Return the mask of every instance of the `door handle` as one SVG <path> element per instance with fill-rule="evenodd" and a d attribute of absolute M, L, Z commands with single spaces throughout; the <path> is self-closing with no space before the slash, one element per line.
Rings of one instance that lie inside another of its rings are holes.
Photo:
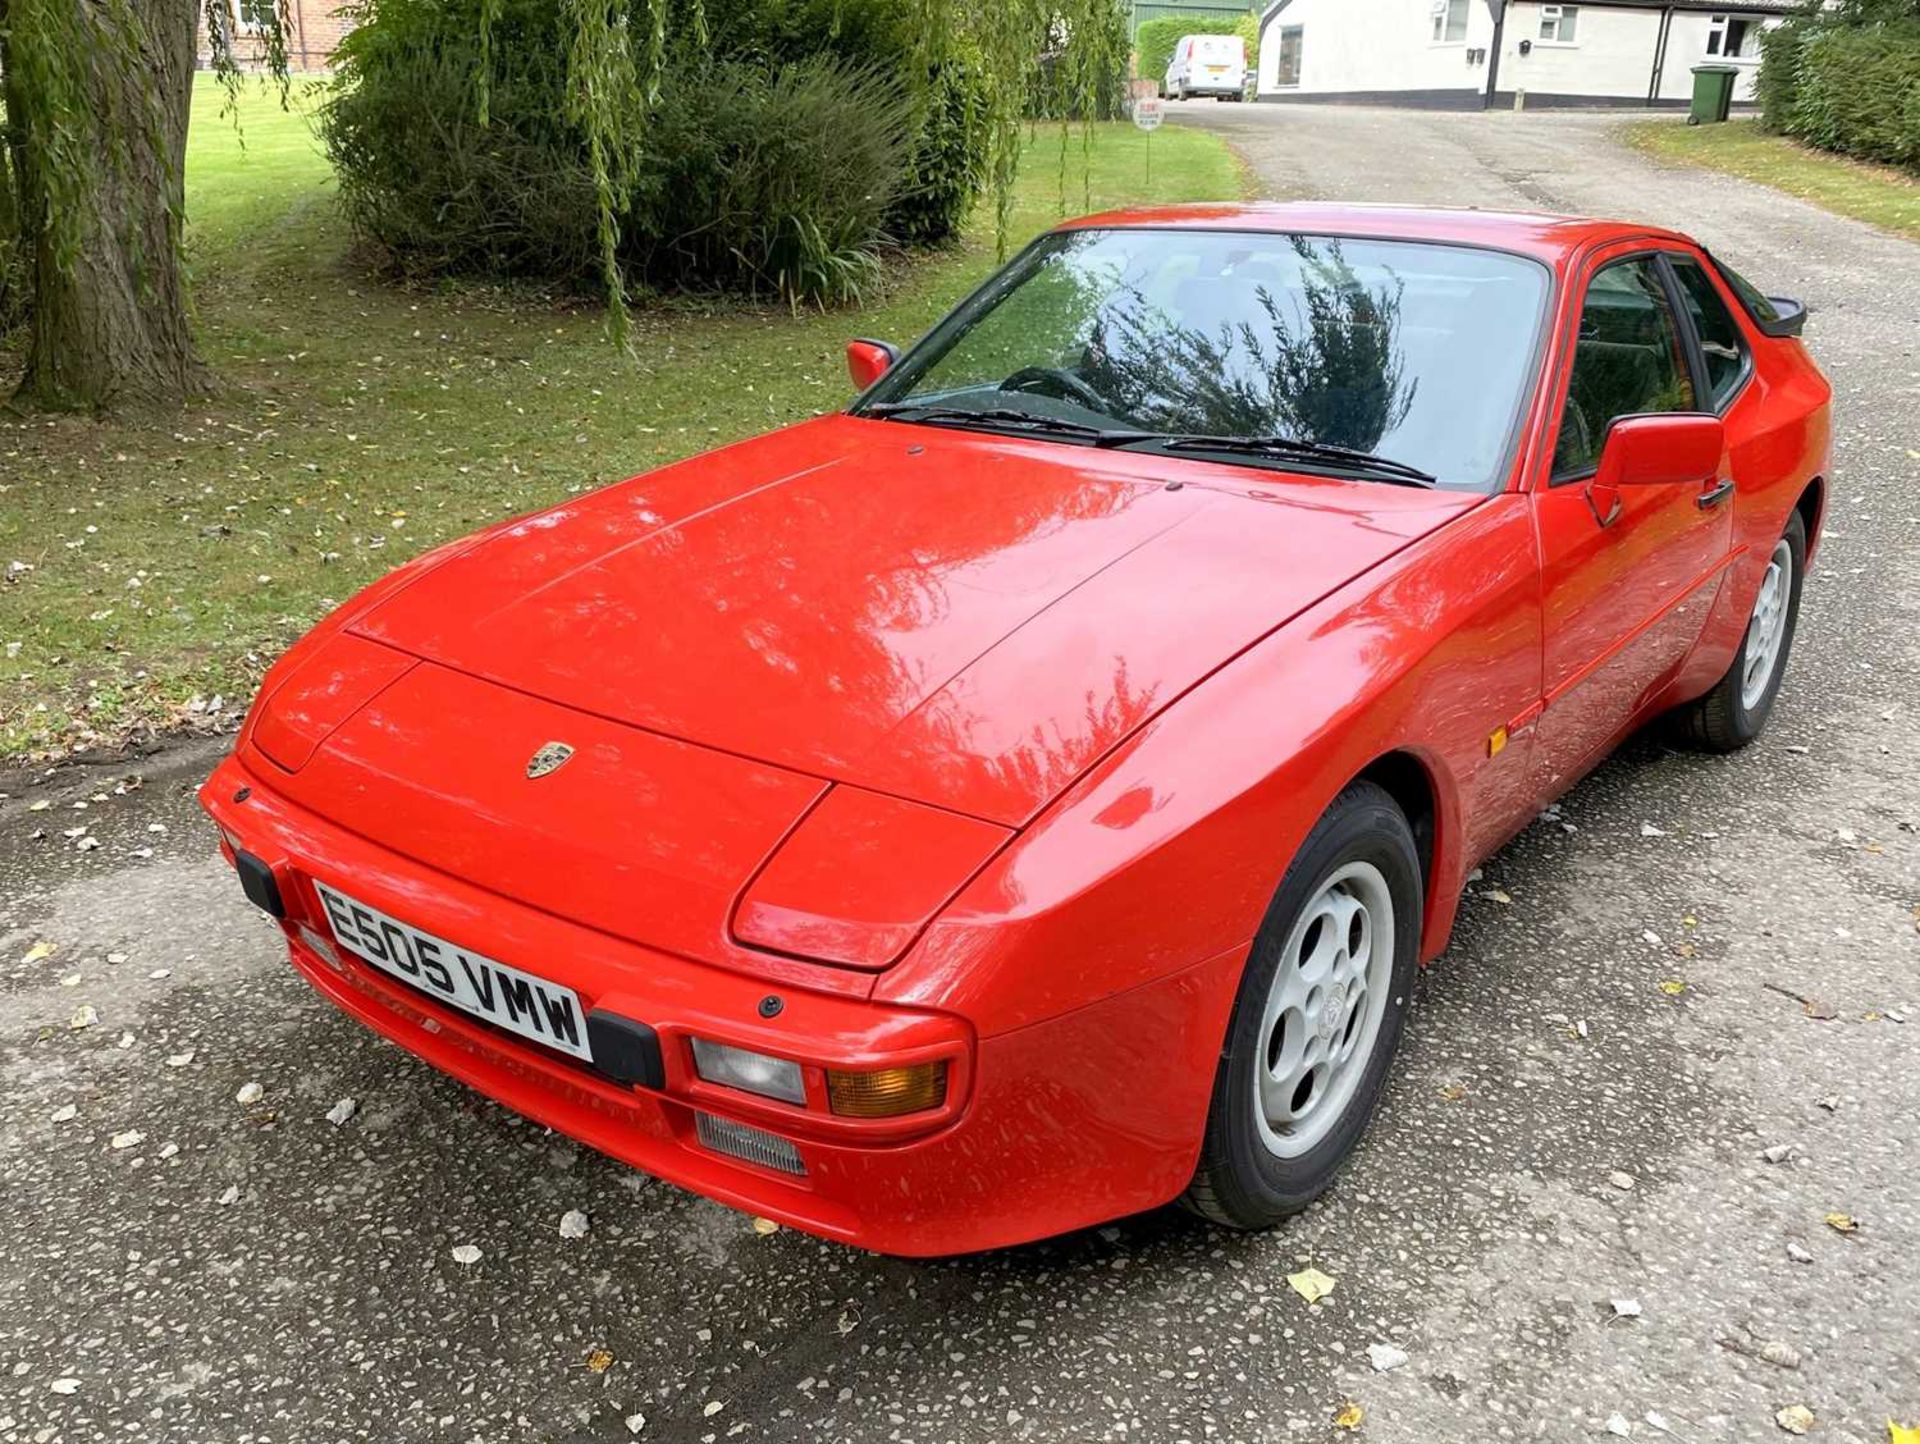
<path fill-rule="evenodd" d="M 1719 480 L 1715 485 L 1696 496 L 1696 505 L 1703 510 L 1711 509 L 1734 494 L 1736 488 L 1734 480 L 1730 477 Z"/>

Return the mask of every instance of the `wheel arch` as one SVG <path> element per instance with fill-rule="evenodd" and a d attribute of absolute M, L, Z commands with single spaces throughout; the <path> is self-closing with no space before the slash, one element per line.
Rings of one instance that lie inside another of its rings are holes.
<path fill-rule="evenodd" d="M 1806 537 L 1806 561 L 1810 565 L 1817 550 L 1828 499 L 1826 478 L 1822 475 L 1816 475 L 1806 484 L 1794 506 L 1802 520 Z"/>
<path fill-rule="evenodd" d="M 1459 877 L 1465 867 L 1459 856 L 1459 792 L 1444 764 L 1424 751 L 1403 744 L 1375 757 L 1350 780 L 1372 782 L 1387 792 L 1405 815 L 1414 836 L 1421 872 L 1422 897 L 1421 960 L 1431 960 L 1445 947 L 1459 905 Z"/>

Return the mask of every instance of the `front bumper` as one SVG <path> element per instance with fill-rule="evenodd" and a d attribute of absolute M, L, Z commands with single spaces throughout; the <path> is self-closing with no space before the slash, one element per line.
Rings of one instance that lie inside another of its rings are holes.
<path fill-rule="evenodd" d="M 727 1205 L 848 1244 L 905 1256 L 948 1255 L 1028 1241 L 1159 1205 L 1175 1197 L 1191 1177 L 1212 1069 L 1189 1066 L 1215 1052 L 1243 950 L 1042 1023 L 979 1040 L 965 1019 L 849 996 L 844 971 L 812 991 L 648 949 L 513 901 L 376 845 L 278 795 L 265 772 L 228 757 L 200 792 L 231 861 L 237 847 L 271 868 L 293 964 L 324 997 L 391 1040 L 519 1113 L 644 1171 Z M 575 989 L 586 1008 L 604 1007 L 653 1027 L 660 1039 L 666 1077 L 661 1089 L 618 1083 L 582 1064 L 465 1015 L 329 944 L 313 880 L 318 879 L 408 922 Z M 688 1039 L 695 1035 L 779 1052 L 816 1066 L 883 1067 L 939 1055 L 950 1060 L 946 1101 L 936 1110 L 888 1120 L 848 1120 L 704 1083 L 693 1074 Z M 805 1168 L 801 1177 L 714 1151 L 695 1126 L 699 1113 L 786 1139 Z M 770 992 L 783 1000 L 775 1020 L 760 1013 Z M 1140 1086 L 1166 1073 L 1164 1087 Z"/>

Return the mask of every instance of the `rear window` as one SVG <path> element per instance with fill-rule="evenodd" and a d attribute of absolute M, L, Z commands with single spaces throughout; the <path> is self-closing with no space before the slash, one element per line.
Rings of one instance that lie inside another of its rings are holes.
<path fill-rule="evenodd" d="M 1753 319 L 1762 326 L 1778 322 L 1780 318 L 1778 310 L 1769 299 L 1754 286 L 1717 257 L 1709 257 L 1718 271 Z"/>
<path fill-rule="evenodd" d="M 1240 61 L 1242 57 L 1242 39 L 1237 36 L 1202 36 L 1194 38 L 1193 53 L 1196 58 L 1216 63 Z"/>

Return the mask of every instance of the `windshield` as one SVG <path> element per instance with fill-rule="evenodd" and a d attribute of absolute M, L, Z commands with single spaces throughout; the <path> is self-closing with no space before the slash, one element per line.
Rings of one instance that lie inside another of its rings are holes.
<path fill-rule="evenodd" d="M 916 420 L 916 409 L 938 407 L 942 423 L 968 422 L 960 413 L 993 412 L 978 424 L 1030 432 L 1010 412 L 1041 418 L 1053 440 L 1086 442 L 1080 428 L 1286 443 L 1289 469 L 1354 471 L 1332 456 L 1318 466 L 1305 448 L 1376 456 L 1454 487 L 1490 490 L 1504 479 L 1549 286 L 1545 267 L 1514 255 L 1460 246 L 1277 233 L 1118 228 L 1062 232 L 1045 237 L 939 327 L 859 403 L 858 413 Z M 1245 452 L 1219 458 L 1248 465 Z"/>

